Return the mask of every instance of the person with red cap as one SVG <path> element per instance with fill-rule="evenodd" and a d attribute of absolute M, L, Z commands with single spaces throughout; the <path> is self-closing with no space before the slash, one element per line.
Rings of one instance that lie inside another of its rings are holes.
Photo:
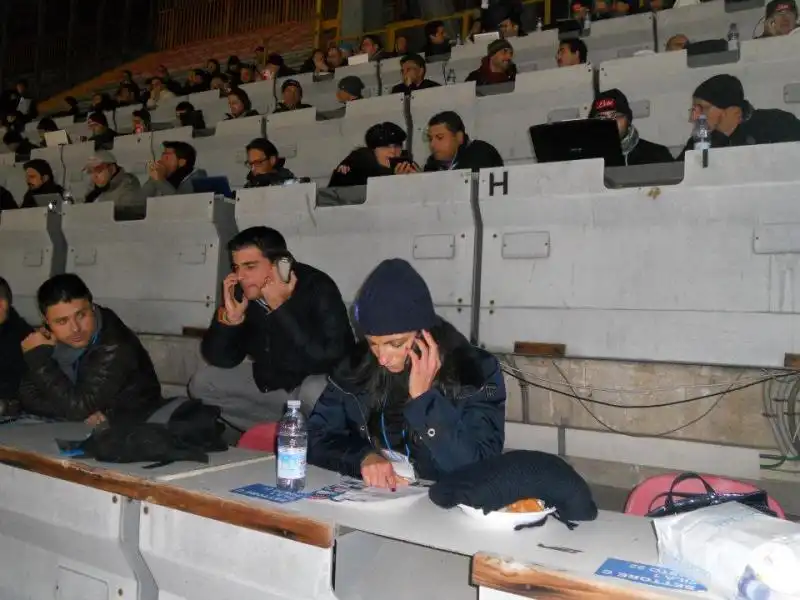
<path fill-rule="evenodd" d="M 599 94 L 594 101 L 588 118 L 595 118 L 614 119 L 618 127 L 622 152 L 625 159 L 625 164 L 629 166 L 669 162 L 673 162 L 674 158 L 667 147 L 641 139 L 637 130 L 633 123 L 633 114 L 626 96 L 618 89 L 612 89 Z"/>
<path fill-rule="evenodd" d="M 721 74 L 712 77 L 700 84 L 694 92 L 690 112 L 690 122 L 696 121 L 700 115 L 705 115 L 711 133 L 710 140 L 712 148 L 800 141 L 800 120 L 789 112 L 777 109 L 755 109 L 746 99 L 741 81 L 733 75 Z M 694 140 L 690 137 L 678 160 L 684 160 L 685 152 L 694 147 Z"/>
<path fill-rule="evenodd" d="M 308 463 L 354 477 L 361 477 L 368 486 L 394 488 L 415 479 L 438 480 L 442 475 L 503 452 L 506 390 L 502 371 L 496 357 L 473 346 L 455 327 L 437 315 L 428 286 L 418 272 L 405 260 L 395 258 L 381 262 L 364 282 L 353 309 L 356 330 L 362 339 L 354 351 L 332 374 L 308 421 L 309 434 Z"/>

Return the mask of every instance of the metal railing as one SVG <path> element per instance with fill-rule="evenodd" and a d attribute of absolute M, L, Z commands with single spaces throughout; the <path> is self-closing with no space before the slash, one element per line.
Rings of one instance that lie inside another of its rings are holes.
<path fill-rule="evenodd" d="M 162 50 L 171 49 L 210 39 L 227 37 L 232 35 L 254 31 L 279 24 L 295 22 L 309 22 L 317 19 L 317 0 L 159 0 L 156 22 L 155 44 L 157 49 Z"/>

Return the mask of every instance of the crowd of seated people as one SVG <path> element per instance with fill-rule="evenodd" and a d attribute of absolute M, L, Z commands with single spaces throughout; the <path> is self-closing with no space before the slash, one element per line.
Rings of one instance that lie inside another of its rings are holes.
<path fill-rule="evenodd" d="M 288 398 L 300 399 L 309 421 L 309 463 L 362 478 L 368 486 L 393 488 L 408 482 L 397 477 L 393 466 L 398 452 L 420 477 L 435 480 L 466 465 L 499 454 L 503 448 L 506 390 L 500 366 L 495 356 L 474 347 L 452 325 L 437 315 L 427 284 L 408 262 L 398 259 L 384 260 L 368 277 L 357 298 L 353 324 L 336 283 L 325 272 L 295 260 L 280 232 L 261 225 L 241 231 L 228 244 L 233 269 L 222 284 L 222 301 L 212 318 L 201 345 L 204 361 L 187 386 L 188 398 L 221 408 L 227 442 L 235 443 L 243 432 L 261 422 L 279 420 Z M 11 286 L 0 277 L 0 345 L 4 359 L 0 364 L 0 414 L 9 418 L 21 413 L 59 421 L 84 422 L 93 427 L 122 431 L 152 419 L 172 402 L 164 399 L 152 360 L 137 336 L 114 311 L 95 302 L 92 292 L 79 276 L 68 272 L 43 281 L 36 294 L 36 306 L 41 322 L 33 328 L 14 310 Z"/>
<path fill-rule="evenodd" d="M 201 69 L 192 70 L 185 86 L 173 78 L 163 64 L 141 89 L 130 71 L 123 72 L 115 99 L 104 93 L 94 94 L 92 111 L 86 116 L 96 153 L 86 171 L 110 169 L 108 181 L 92 176 L 91 201 L 111 199 L 124 208 L 135 195 L 137 207 L 145 205 L 147 196 L 193 193 L 193 182 L 209 174 L 195 167 L 198 158 L 191 143 L 167 142 L 159 160 L 150 162 L 147 181 L 135 190 L 134 177 L 108 158 L 118 134 L 110 125 L 105 111 L 130 102 L 142 107 L 132 113 L 131 125 L 135 134 L 154 130 L 148 106 L 155 107 L 164 99 L 213 88 L 216 80 L 229 105 L 228 121 L 258 115 L 247 92 L 237 85 L 253 80 L 294 75 L 281 56 L 258 47 L 251 64 L 231 55 L 224 68 L 213 58 Z M 329 178 L 330 187 L 365 185 L 370 177 L 459 168 L 480 169 L 503 165 L 503 159 L 495 148 L 481 140 L 471 139 L 459 114 L 445 110 L 430 121 L 425 132 L 431 151 L 428 158 L 410 155 L 404 124 L 384 122 L 370 127 L 366 123 L 365 145 L 344 157 Z M 737 78 L 717 76 L 698 87 L 691 98 L 690 122 L 705 114 L 713 147 L 800 140 L 798 120 L 790 113 L 768 107 L 754 108 L 746 99 L 745 91 Z M 377 35 L 364 35 L 356 51 L 376 61 L 400 54 L 401 80 L 391 86 L 391 93 L 408 94 L 440 85 L 427 77 L 428 59 L 453 50 L 443 21 L 432 21 L 425 26 L 424 56 L 414 53 L 409 37 L 399 36 L 390 52 Z M 521 28 L 520 15 L 514 2 L 501 2 L 476 17 L 473 34 L 491 29 L 501 32 L 501 37 L 491 42 L 477 68 L 465 78 L 480 87 L 514 82 L 518 73 L 514 60 L 514 39 L 528 34 Z M 616 120 L 625 164 L 634 165 L 683 160 L 686 151 L 694 146 L 691 138 L 677 158 L 656 139 L 641 139 L 624 88 L 598 92 L 588 117 Z M 258 139 L 247 145 L 247 188 L 277 185 L 306 175 L 288 170 L 274 140 Z M 26 163 L 26 178 L 30 189 L 21 203 L 4 192 L 4 208 L 35 205 L 34 195 L 62 191 L 50 165 L 40 160 Z M 796 0 L 772 0 L 765 8 L 764 37 L 787 35 L 796 30 L 797 14 Z M 313 51 L 300 71 L 325 75 L 346 64 L 354 49 L 347 42 Z M 572 14 L 577 20 L 621 17 L 639 10 L 632 2 L 575 3 Z M 18 125 L 26 122 L 19 111 L 11 111 L 12 125 L 8 127 L 3 140 L 20 164 L 29 160 L 37 146 L 21 134 Z M 304 101 L 303 86 L 297 78 L 282 80 L 274 114 L 312 107 Z M 590 57 L 584 40 L 576 38 L 560 41 L 554 51 L 558 68 L 589 63 Z M 366 87 L 360 78 L 349 74 L 337 81 L 336 98 L 343 108 L 324 117 L 341 116 L 347 103 L 363 99 Z M 207 126 L 202 112 L 185 100 L 175 106 L 175 122 L 201 133 Z M 26 83 L 21 82 L 3 97 L 4 105 L 30 106 Z M 58 129 L 51 118 L 38 121 L 39 142 L 46 147 L 46 134 Z M 690 43 L 686 35 L 676 34 L 667 41 L 668 50 L 684 48 Z M 74 98 L 70 98 L 64 114 L 79 115 Z M 651 2 L 650 10 L 671 9 L 670 3 Z"/>

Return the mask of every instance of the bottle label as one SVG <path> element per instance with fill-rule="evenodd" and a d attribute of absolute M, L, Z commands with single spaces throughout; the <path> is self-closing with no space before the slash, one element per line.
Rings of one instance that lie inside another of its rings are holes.
<path fill-rule="evenodd" d="M 278 454 L 277 475 L 278 479 L 287 479 L 292 480 L 305 478 L 306 469 L 306 456 L 307 452 L 306 448 L 279 448 Z"/>

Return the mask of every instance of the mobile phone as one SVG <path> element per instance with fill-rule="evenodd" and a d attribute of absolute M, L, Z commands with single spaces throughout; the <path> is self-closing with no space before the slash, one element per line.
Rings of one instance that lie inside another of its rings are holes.
<path fill-rule="evenodd" d="M 291 256 L 285 256 L 275 260 L 276 269 L 281 280 L 287 285 L 291 279 L 291 274 L 293 269 L 294 261 Z"/>
<path fill-rule="evenodd" d="M 233 289 L 233 296 L 234 300 L 238 303 L 242 302 L 244 298 L 244 291 L 240 283 L 237 282 Z"/>
<path fill-rule="evenodd" d="M 404 153 L 398 157 L 390 157 L 389 162 L 390 167 L 393 171 L 399 165 L 404 163 L 408 163 L 414 165 L 413 161 L 412 161 L 411 157 Z"/>

